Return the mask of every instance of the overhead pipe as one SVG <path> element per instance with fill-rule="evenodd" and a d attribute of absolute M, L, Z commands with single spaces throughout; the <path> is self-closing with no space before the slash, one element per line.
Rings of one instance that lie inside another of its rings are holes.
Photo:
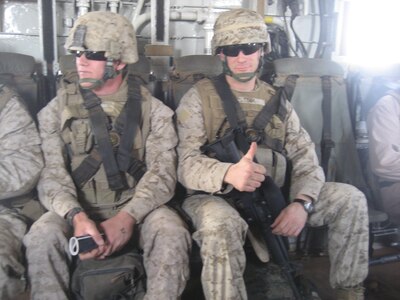
<path fill-rule="evenodd" d="M 108 6 L 110 7 L 110 11 L 114 13 L 118 13 L 118 11 L 120 4 L 121 1 L 119 0 L 108 0 Z"/>
<path fill-rule="evenodd" d="M 145 0 L 139 0 L 136 6 L 132 19 L 132 23 L 136 22 L 137 18 L 139 17 L 140 13 L 143 8 Z M 136 30 L 136 27 L 135 28 Z"/>
<path fill-rule="evenodd" d="M 81 16 L 85 14 L 89 11 L 90 5 L 90 0 L 78 0 L 76 6 L 77 8 L 78 6 L 78 16 Z"/>

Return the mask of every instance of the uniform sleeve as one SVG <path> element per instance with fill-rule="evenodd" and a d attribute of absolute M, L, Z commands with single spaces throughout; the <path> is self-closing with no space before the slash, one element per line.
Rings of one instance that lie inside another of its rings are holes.
<path fill-rule="evenodd" d="M 42 172 L 38 185 L 39 198 L 42 203 L 48 210 L 53 211 L 62 217 L 72 208 L 80 206 L 77 200 L 76 190 L 72 180 L 66 168 L 66 162 L 64 153 L 65 149 L 64 143 L 61 137 L 61 127 L 60 123 L 61 115 L 60 102 L 58 98 L 55 98 L 44 108 L 40 111 L 38 115 L 40 134 L 42 141 L 42 146 L 45 162 L 45 166 Z"/>
<path fill-rule="evenodd" d="M 400 106 L 396 99 L 391 96 L 385 96 L 379 100 L 377 104 L 370 110 L 367 121 L 368 122 L 369 140 L 369 152 L 372 171 L 381 178 L 392 181 L 400 181 Z"/>
<path fill-rule="evenodd" d="M 147 170 L 136 186 L 133 197 L 123 209 L 134 217 L 137 222 L 141 222 L 146 215 L 155 209 L 169 201 L 172 197 L 175 191 L 176 181 L 176 170 L 177 164 L 176 151 L 176 147 L 178 140 L 173 122 L 173 111 L 156 99 L 152 98 L 151 116 L 150 123 L 150 131 L 145 144 L 145 158 Z"/>
<path fill-rule="evenodd" d="M 177 110 L 177 124 L 179 140 L 178 151 L 179 162 L 178 167 L 178 180 L 187 188 L 193 190 L 199 190 L 211 193 L 216 193 L 222 190 L 223 184 L 223 180 L 228 169 L 232 164 L 228 163 L 224 163 L 208 157 L 200 152 L 200 147 L 207 142 L 207 137 L 202 110 L 202 103 L 198 92 L 194 86 L 183 97 Z"/>
<path fill-rule="evenodd" d="M 19 196 L 29 192 L 34 188 L 36 184 L 43 166 L 43 159 L 40 147 L 40 138 L 35 124 L 24 105 L 19 102 L 18 97 L 13 97 L 7 103 L 1 112 L 0 117 L 0 174 L 1 178 L 0 185 L 0 199 Z"/>
<path fill-rule="evenodd" d="M 299 194 L 308 195 L 316 201 L 325 180 L 322 169 L 319 165 L 318 159 L 315 150 L 315 146 L 307 132 L 301 127 L 299 118 L 291 105 L 287 103 L 288 112 L 286 122 L 287 126 L 286 130 L 285 149 L 292 164 L 291 185 L 290 195 L 292 200 Z"/>

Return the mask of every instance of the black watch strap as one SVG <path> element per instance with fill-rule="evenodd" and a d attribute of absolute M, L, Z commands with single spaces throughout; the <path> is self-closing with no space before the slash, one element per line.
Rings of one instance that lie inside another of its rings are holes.
<path fill-rule="evenodd" d="M 80 207 L 76 207 L 72 209 L 67 213 L 66 218 L 67 223 L 71 226 L 73 226 L 73 219 L 75 216 L 77 214 L 84 211 L 84 209 Z"/>
<path fill-rule="evenodd" d="M 304 209 L 308 214 L 313 212 L 314 210 L 314 206 L 312 201 L 308 201 L 301 199 L 297 198 L 292 201 L 295 202 L 300 203 L 303 207 Z"/>

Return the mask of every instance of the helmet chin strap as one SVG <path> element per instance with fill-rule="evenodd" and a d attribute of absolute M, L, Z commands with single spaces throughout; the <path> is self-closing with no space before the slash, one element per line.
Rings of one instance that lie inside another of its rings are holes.
<path fill-rule="evenodd" d="M 79 83 L 82 88 L 85 89 L 90 89 L 92 90 L 102 86 L 108 80 L 114 78 L 120 74 L 122 70 L 115 70 L 112 59 L 107 59 L 107 61 L 104 70 L 104 74 L 102 79 L 87 78 L 79 79 Z M 83 88 L 82 83 L 90 83 L 90 85 L 84 87 Z"/>
<path fill-rule="evenodd" d="M 226 60 L 225 58 L 222 62 L 223 68 L 223 73 L 231 77 L 240 82 L 247 82 L 254 78 L 260 70 L 262 66 L 262 62 L 261 55 L 260 56 L 259 63 L 257 68 L 254 72 L 240 73 L 233 73 L 231 69 L 229 67 Z"/>

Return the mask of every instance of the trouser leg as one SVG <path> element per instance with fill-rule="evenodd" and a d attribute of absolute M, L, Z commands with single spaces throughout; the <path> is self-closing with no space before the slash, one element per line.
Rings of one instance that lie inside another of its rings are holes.
<path fill-rule="evenodd" d="M 6 300 L 10 299 L 14 299 L 15 295 L 22 293 L 25 289 L 26 283 L 24 279 L 25 269 L 23 262 L 22 239 L 27 229 L 27 225 L 24 218 L 15 210 L 5 208 L 0 205 L 0 299 Z"/>
<path fill-rule="evenodd" d="M 315 212 L 310 215 L 308 223 L 312 226 L 317 226 L 328 225 L 328 249 L 330 261 L 330 283 L 333 288 L 357 286 L 364 281 L 368 273 L 368 248 L 369 244 L 368 217 L 367 206 L 365 196 L 353 186 L 339 183 L 325 183 L 322 189 L 318 200 L 315 205 Z"/>
<path fill-rule="evenodd" d="M 200 247 L 200 251 L 203 264 L 201 279 L 206 299 L 222 299 L 226 300 L 243 299 L 247 299 L 247 295 L 243 277 L 246 261 L 246 259 L 243 247 L 248 226 L 244 220 L 239 216 L 238 212 L 229 205 L 226 201 L 221 198 L 208 195 L 195 195 L 185 200 L 183 207 L 184 209 L 192 219 L 196 230 L 193 235 L 193 238 Z"/>
<path fill-rule="evenodd" d="M 380 191 L 382 199 L 382 203 L 384 211 L 390 216 L 392 222 L 393 222 L 400 225 L 400 201 L 399 197 L 400 193 L 400 182 L 389 185 L 391 186 L 381 188 Z"/>
<path fill-rule="evenodd" d="M 156 300 L 160 299 L 171 300 L 177 300 L 182 293 L 189 277 L 189 253 L 191 246 L 191 238 L 185 224 L 176 213 L 166 206 L 162 206 L 151 213 L 146 217 L 140 231 L 140 243 L 143 249 L 144 266 L 147 274 L 147 289 L 145 299 L 150 300 Z"/>
<path fill-rule="evenodd" d="M 48 212 L 33 224 L 29 232 L 24 238 L 24 243 L 26 247 L 26 255 L 28 263 L 28 272 L 31 288 L 31 298 L 34 300 L 59 300 L 69 299 L 70 267 L 71 257 L 68 250 L 68 241 L 66 236 L 70 235 L 72 230 L 62 218 L 53 212 Z"/>

